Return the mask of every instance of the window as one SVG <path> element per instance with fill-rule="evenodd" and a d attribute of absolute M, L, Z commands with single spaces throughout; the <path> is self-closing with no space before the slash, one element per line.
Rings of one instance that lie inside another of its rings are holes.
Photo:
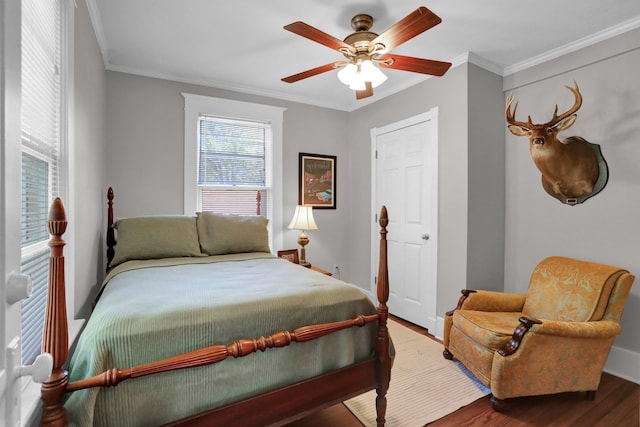
<path fill-rule="evenodd" d="M 49 236 L 46 224 L 50 204 L 54 197 L 62 194 L 65 184 L 62 173 L 64 169 L 62 112 L 64 103 L 63 88 L 65 68 L 63 64 L 63 8 L 61 0 L 23 0 L 22 4 L 21 49 L 21 156 L 22 160 L 21 207 L 21 268 L 23 273 L 30 275 L 33 281 L 33 295 L 21 302 L 22 363 L 30 364 L 41 351 L 45 307 L 47 294 L 49 259 Z"/>
<path fill-rule="evenodd" d="M 189 214 L 201 211 L 255 215 L 258 211 L 269 219 L 269 232 L 271 248 L 282 247 L 282 138 L 283 108 L 264 105 L 183 93 L 185 104 L 184 213 Z"/>
<path fill-rule="evenodd" d="M 225 119 L 201 115 L 198 119 L 198 210 L 225 214 L 230 213 L 248 215 L 256 214 L 268 217 L 269 213 L 267 206 L 271 195 L 268 168 L 268 158 L 271 142 L 271 128 L 269 124 Z"/>

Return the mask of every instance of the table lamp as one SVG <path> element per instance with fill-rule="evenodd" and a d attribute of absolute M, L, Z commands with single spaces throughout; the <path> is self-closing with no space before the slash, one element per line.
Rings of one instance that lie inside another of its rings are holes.
<path fill-rule="evenodd" d="M 312 267 L 310 263 L 306 261 L 306 257 L 305 246 L 309 243 L 309 239 L 305 232 L 309 230 L 317 230 L 318 228 L 313 217 L 312 208 L 311 206 L 306 206 L 298 205 L 295 209 L 294 215 L 288 227 L 290 229 L 294 229 L 301 230 L 301 234 L 299 236 L 297 241 L 301 248 L 300 260 L 299 263 L 307 268 Z"/>

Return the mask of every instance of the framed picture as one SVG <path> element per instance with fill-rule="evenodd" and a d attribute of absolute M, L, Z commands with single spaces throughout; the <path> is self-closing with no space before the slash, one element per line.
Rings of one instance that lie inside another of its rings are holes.
<path fill-rule="evenodd" d="M 299 155 L 299 193 L 298 204 L 302 205 L 311 206 L 314 208 L 336 209 L 336 156 L 301 153 Z"/>
<path fill-rule="evenodd" d="M 299 264 L 299 259 L 298 250 L 296 249 L 293 249 L 289 250 L 281 250 L 277 252 L 277 256 L 285 259 L 296 264 Z"/>

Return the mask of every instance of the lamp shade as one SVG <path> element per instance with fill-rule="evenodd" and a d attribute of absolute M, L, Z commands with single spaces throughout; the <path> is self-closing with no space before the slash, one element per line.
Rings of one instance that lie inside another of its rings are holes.
<path fill-rule="evenodd" d="M 375 66 L 373 62 L 369 60 L 365 60 L 361 65 L 361 73 L 363 80 L 371 82 L 373 88 L 377 87 L 385 81 L 386 81 L 387 77 L 379 68 Z"/>
<path fill-rule="evenodd" d="M 351 85 L 355 77 L 357 70 L 356 64 L 349 63 L 340 70 L 337 74 L 338 77 L 341 82 L 346 85 Z"/>
<path fill-rule="evenodd" d="M 349 86 L 353 90 L 365 90 L 366 86 L 366 82 L 371 82 L 371 86 L 374 88 L 383 83 L 388 77 L 370 60 L 365 60 L 358 64 L 350 63 L 343 67 L 338 73 L 338 77 L 341 82 Z"/>
<path fill-rule="evenodd" d="M 318 229 L 314 219 L 311 206 L 304 206 L 298 205 L 295 209 L 294 215 L 288 227 L 289 229 L 306 230 L 314 230 Z"/>

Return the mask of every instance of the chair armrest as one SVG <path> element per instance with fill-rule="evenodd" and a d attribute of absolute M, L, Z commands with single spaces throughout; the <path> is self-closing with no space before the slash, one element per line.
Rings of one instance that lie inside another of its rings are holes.
<path fill-rule="evenodd" d="M 532 318 L 528 318 L 523 316 L 519 318 L 520 324 L 515 329 L 513 333 L 512 337 L 504 346 L 497 350 L 498 354 L 502 356 L 508 356 L 516 352 L 516 351 L 520 346 L 525 335 L 534 325 L 541 325 L 542 321 Z"/>
<path fill-rule="evenodd" d="M 621 327 L 618 322 L 604 320 L 600 321 L 582 322 L 573 322 L 546 320 L 542 321 L 524 316 L 519 318 L 520 324 L 516 328 L 509 342 L 496 351 L 502 356 L 508 356 L 516 352 L 520 346 L 525 335 L 528 334 L 532 336 L 539 335 L 554 336 L 560 339 L 571 338 L 581 338 L 586 340 L 593 339 L 605 339 L 614 337 L 621 332 Z"/>
<path fill-rule="evenodd" d="M 530 332 L 542 335 L 552 335 L 560 337 L 573 338 L 598 339 L 614 337 L 620 333 L 622 329 L 619 323 L 613 321 L 603 320 L 599 321 L 577 322 L 572 322 L 544 320 L 543 323 L 532 328 Z"/>
<path fill-rule="evenodd" d="M 483 290 L 466 290 L 461 290 L 462 294 L 458 302 L 458 306 L 454 310 L 459 309 L 480 311 L 503 312 L 521 312 L 524 305 L 526 294 L 517 294 Z M 452 315 L 453 311 L 449 311 L 446 315 Z"/>

